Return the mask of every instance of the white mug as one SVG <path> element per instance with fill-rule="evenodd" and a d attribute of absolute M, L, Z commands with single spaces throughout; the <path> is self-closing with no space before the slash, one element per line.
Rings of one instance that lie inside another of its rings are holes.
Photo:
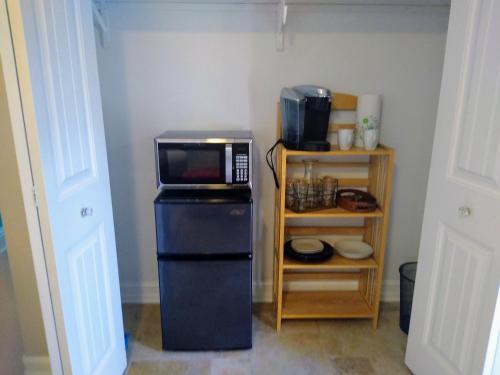
<path fill-rule="evenodd" d="M 352 129 L 339 129 L 338 132 L 338 142 L 340 150 L 350 150 L 352 147 L 354 139 L 354 130 Z"/>
<path fill-rule="evenodd" d="M 364 146 L 366 150 L 374 150 L 377 148 L 379 141 L 379 129 L 365 129 L 364 132 L 363 140 L 364 142 Z"/>

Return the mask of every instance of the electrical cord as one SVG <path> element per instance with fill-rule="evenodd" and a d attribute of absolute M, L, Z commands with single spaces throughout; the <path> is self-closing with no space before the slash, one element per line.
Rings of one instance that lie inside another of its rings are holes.
<path fill-rule="evenodd" d="M 280 188 L 279 182 L 275 168 L 275 166 L 273 158 L 273 154 L 275 149 L 279 144 L 283 144 L 284 146 L 284 143 L 282 139 L 278 139 L 272 147 L 267 151 L 266 156 L 266 162 L 269 168 L 271 169 L 277 190 L 278 189 Z"/>

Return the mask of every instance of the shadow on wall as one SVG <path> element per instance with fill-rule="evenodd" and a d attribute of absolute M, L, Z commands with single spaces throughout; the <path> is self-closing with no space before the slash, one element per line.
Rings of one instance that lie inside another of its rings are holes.
<path fill-rule="evenodd" d="M 242 5 L 172 4 L 147 2 L 143 3 L 108 3 L 110 19 L 109 47 L 98 49 L 99 66 L 121 284 L 123 301 L 158 301 L 155 232 L 153 202 L 156 195 L 153 138 L 165 130 L 251 129 L 255 137 L 255 206 L 256 228 L 254 281 L 265 286 L 269 298 L 272 279 L 274 183 L 264 161 L 265 151 L 274 143 L 276 136 L 276 105 L 281 87 L 307 83 L 326 86 L 338 92 L 358 93 L 379 92 L 384 94 L 382 141 L 396 148 L 398 172 L 394 183 L 393 214 L 389 242 L 387 272 L 389 278 L 398 280 L 397 267 L 408 257 L 414 258 L 417 250 L 438 98 L 448 14 L 447 7 L 319 6 L 290 6 L 283 53 L 277 52 L 275 46 L 275 7 L 266 5 Z"/>

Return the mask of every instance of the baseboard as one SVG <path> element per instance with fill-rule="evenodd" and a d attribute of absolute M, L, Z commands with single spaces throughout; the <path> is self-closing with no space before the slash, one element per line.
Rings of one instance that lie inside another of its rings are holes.
<path fill-rule="evenodd" d="M 381 301 L 386 302 L 399 302 L 400 300 L 400 284 L 399 280 L 387 280 L 382 283 L 382 290 Z"/>
<path fill-rule="evenodd" d="M 51 375 L 50 361 L 48 356 L 31 356 L 23 355 L 22 361 L 24 366 L 24 375 Z"/>
<path fill-rule="evenodd" d="M 121 297 L 123 303 L 137 303 L 141 304 L 154 303 L 159 303 L 159 296 L 158 283 L 121 283 Z M 352 290 L 354 285 L 348 284 L 337 285 L 333 286 L 326 282 L 320 283 L 316 282 L 295 282 L 285 287 L 294 290 L 329 290 L 333 289 L 340 290 Z M 253 282 L 253 302 L 272 302 L 272 281 Z M 381 300 L 384 302 L 398 302 L 400 297 L 399 292 L 399 280 L 387 280 L 383 282 Z"/>
<path fill-rule="evenodd" d="M 273 300 L 273 287 L 272 282 L 268 281 L 263 281 L 265 282 L 254 282 L 253 285 L 253 302 L 261 303 L 265 303 L 272 302 Z"/>
<path fill-rule="evenodd" d="M 121 297 L 122 303 L 139 304 L 144 304 L 159 303 L 159 290 L 158 283 L 121 283 Z M 253 302 L 272 302 L 272 282 L 255 282 L 253 285 Z"/>
<path fill-rule="evenodd" d="M 142 304 L 159 303 L 159 288 L 157 282 L 150 282 L 148 283 L 121 283 L 120 287 L 121 291 L 121 295 L 122 303 L 128 303 L 133 304 L 135 303 Z"/>

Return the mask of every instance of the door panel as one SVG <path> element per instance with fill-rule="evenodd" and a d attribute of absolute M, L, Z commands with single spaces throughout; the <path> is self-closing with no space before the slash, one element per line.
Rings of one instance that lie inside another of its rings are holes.
<path fill-rule="evenodd" d="M 453 150 L 453 170 L 452 175 L 476 188 L 494 189 L 497 193 L 500 186 L 500 122 L 500 49 L 496 48 L 498 43 L 498 27 L 495 23 L 500 17 L 500 4 L 496 1 L 474 1 L 470 17 L 469 26 L 472 30 L 468 38 L 464 57 L 466 62 L 463 69 L 463 92 L 457 104 L 456 130 L 458 137 Z"/>
<path fill-rule="evenodd" d="M 42 203 L 39 207 L 46 259 L 59 344 L 64 372 L 70 374 L 122 374 L 126 366 L 122 316 L 107 160 L 97 68 L 92 12 L 92 1 L 66 0 L 25 0 L 20 2 L 25 45 L 15 45 L 15 50 L 26 49 L 29 75 L 20 75 L 21 87 L 31 87 L 33 92 L 23 94 L 23 106 L 34 105 L 35 118 L 26 125 L 33 167 L 43 171 L 33 170 L 37 193 Z M 11 4 L 9 14 L 20 9 Z"/>
<path fill-rule="evenodd" d="M 455 368 L 461 374 L 467 374 L 467 369 L 471 366 L 472 340 L 478 322 L 480 305 L 484 304 L 484 290 L 485 279 L 491 259 L 492 251 L 484 246 L 441 223 L 439 225 L 437 246 L 435 250 L 436 262 L 431 274 L 433 279 L 429 293 L 430 308 L 424 323 L 425 330 L 424 335 L 425 342 L 451 371 Z"/>
<path fill-rule="evenodd" d="M 57 178 L 62 195 L 83 185 L 97 175 L 92 120 L 88 89 L 85 71 L 87 67 L 83 59 L 86 52 L 83 36 L 82 23 L 77 21 L 81 18 L 79 1 L 68 1 L 62 2 L 50 1 L 44 2 L 36 1 L 36 20 L 39 32 L 40 52 L 43 68 L 43 74 L 47 79 L 44 85 L 44 90 L 47 97 L 47 107 L 53 160 Z"/>
<path fill-rule="evenodd" d="M 91 369 L 98 369 L 114 349 L 116 345 L 111 303 L 112 299 L 109 282 L 109 268 L 106 257 L 106 241 L 103 228 L 100 226 L 83 237 L 81 241 L 68 251 L 69 270 L 71 275 L 71 290 L 74 297 L 74 308 L 76 313 L 78 334 L 80 345 L 80 354 L 83 359 L 84 373 L 91 373 Z M 95 310 L 99 313 L 94 314 Z"/>
<path fill-rule="evenodd" d="M 500 203 L 500 121 L 500 50 L 497 45 L 500 32 L 500 1 L 494 0 L 452 1 L 440 99 L 425 209 L 406 361 L 409 367 L 416 375 L 482 374 L 500 278 L 500 243 L 498 239 Z"/>

